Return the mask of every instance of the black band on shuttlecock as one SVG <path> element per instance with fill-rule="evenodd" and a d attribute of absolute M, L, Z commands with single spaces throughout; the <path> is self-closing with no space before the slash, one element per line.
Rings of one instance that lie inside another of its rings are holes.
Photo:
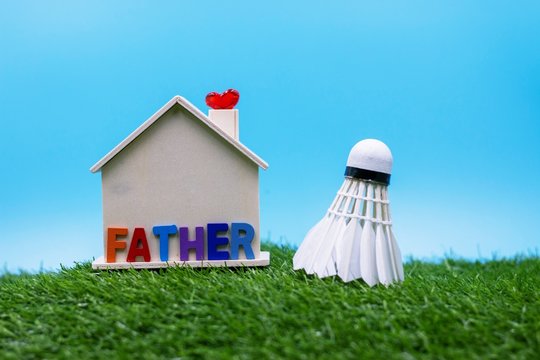
<path fill-rule="evenodd" d="M 374 171 L 346 166 L 345 176 L 359 179 L 375 181 L 389 186 L 390 180 L 390 174 Z"/>

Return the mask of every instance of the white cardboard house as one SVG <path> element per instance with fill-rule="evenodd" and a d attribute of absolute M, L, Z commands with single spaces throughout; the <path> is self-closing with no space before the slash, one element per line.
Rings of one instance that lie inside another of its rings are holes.
<path fill-rule="evenodd" d="M 151 257 L 150 261 L 127 262 L 128 247 L 116 250 L 116 260 L 109 263 L 104 255 L 93 262 L 93 269 L 136 268 L 154 268 L 175 265 L 204 266 L 264 266 L 269 264 L 269 253 L 260 251 L 259 222 L 259 167 L 267 170 L 268 164 L 239 141 L 238 110 L 210 110 L 208 117 L 183 97 L 175 96 L 91 168 L 92 174 L 101 171 L 102 181 L 104 254 L 107 254 L 107 230 L 112 227 L 129 228 L 129 234 L 124 238 L 128 243 L 134 228 L 144 228 Z M 256 234 L 251 242 L 254 258 L 247 259 L 243 249 L 239 247 L 237 259 L 229 260 L 208 260 L 206 245 L 203 260 L 195 260 L 194 254 L 190 254 L 189 261 L 180 261 L 180 243 L 177 236 L 168 241 L 168 259 L 164 262 L 160 256 L 160 241 L 153 232 L 153 226 L 172 224 L 189 227 L 189 238 L 195 237 L 195 228 L 216 222 L 227 223 L 241 222 L 251 224 Z"/>

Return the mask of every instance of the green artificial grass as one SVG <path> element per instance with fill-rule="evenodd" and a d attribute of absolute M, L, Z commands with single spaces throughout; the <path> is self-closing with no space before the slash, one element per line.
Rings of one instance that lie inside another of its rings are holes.
<path fill-rule="evenodd" d="M 172 268 L 158 271 L 93 272 L 87 263 L 57 272 L 28 275 L 5 274 L 0 279 L 0 359 L 65 358 L 175 358 L 240 359 L 313 358 L 332 359 L 351 358 L 403 359 L 424 358 L 485 359 L 540 358 L 540 258 L 528 257 L 480 262 L 471 262 L 448 259 L 438 264 L 410 261 L 405 265 L 406 281 L 398 286 L 370 288 L 361 281 L 345 283 L 335 278 L 320 279 L 292 270 L 293 248 L 265 245 L 271 252 L 271 266 L 267 268 L 213 269 Z"/>

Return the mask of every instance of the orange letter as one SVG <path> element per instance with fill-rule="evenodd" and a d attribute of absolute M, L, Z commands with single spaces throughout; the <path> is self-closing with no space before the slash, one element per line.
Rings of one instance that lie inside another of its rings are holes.
<path fill-rule="evenodd" d="M 128 228 L 107 228 L 107 244 L 106 263 L 112 263 L 116 262 L 116 249 L 126 249 L 126 241 L 118 241 L 117 238 L 119 236 L 128 236 Z"/>

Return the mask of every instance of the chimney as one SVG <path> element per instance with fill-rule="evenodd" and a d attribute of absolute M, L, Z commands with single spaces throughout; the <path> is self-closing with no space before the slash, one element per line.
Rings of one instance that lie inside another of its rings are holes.
<path fill-rule="evenodd" d="M 239 142 L 239 114 L 238 109 L 209 109 L 209 116 L 210 120 L 222 130 L 230 136 Z"/>

